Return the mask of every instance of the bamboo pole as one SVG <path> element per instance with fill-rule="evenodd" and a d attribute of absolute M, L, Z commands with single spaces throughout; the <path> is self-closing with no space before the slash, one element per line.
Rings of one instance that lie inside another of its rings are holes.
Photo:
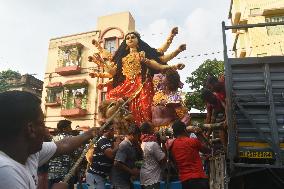
<path fill-rule="evenodd" d="M 70 180 L 72 176 L 74 176 L 76 171 L 86 154 L 93 144 L 95 144 L 97 140 L 96 138 L 93 138 L 86 148 L 85 147 L 82 153 L 78 159 L 72 167 L 68 173 L 64 178 L 62 182 L 66 183 Z M 133 99 L 139 94 L 143 87 L 144 83 L 143 83 L 134 94 L 123 103 L 118 109 L 103 125 L 100 129 L 101 131 L 105 129 L 105 128 L 114 118 L 127 104 L 129 102 Z"/>

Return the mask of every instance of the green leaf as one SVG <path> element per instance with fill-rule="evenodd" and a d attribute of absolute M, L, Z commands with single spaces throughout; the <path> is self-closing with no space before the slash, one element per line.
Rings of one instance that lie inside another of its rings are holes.
<path fill-rule="evenodd" d="M 19 72 L 8 69 L 9 70 L 4 71 L 1 71 L 0 74 L 0 92 L 3 92 L 8 90 L 11 87 L 11 83 L 10 85 L 9 81 L 17 79 L 16 80 L 22 79 L 21 78 L 21 74 Z"/>
<path fill-rule="evenodd" d="M 187 77 L 186 83 L 190 84 L 190 88 L 195 92 L 188 92 L 186 95 L 185 103 L 186 105 L 189 109 L 194 108 L 201 110 L 205 110 L 205 104 L 201 98 L 201 91 L 205 84 L 207 77 L 210 75 L 218 77 L 224 74 L 224 63 L 225 62 L 214 59 L 213 60 L 207 59 L 204 63 L 199 66 L 196 70 L 191 73 L 191 76 Z"/>

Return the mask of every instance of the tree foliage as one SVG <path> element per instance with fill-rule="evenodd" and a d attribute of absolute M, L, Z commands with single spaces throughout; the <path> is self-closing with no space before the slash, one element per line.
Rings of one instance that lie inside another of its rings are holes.
<path fill-rule="evenodd" d="M 205 104 L 201 98 L 201 91 L 205 84 L 207 77 L 210 75 L 218 77 L 224 73 L 224 63 L 223 61 L 219 61 L 215 59 L 211 60 L 208 59 L 202 64 L 193 72 L 192 72 L 190 77 L 187 77 L 186 83 L 188 83 L 193 91 L 194 92 L 188 92 L 186 95 L 185 103 L 189 109 L 194 108 L 201 110 L 205 110 Z"/>
<path fill-rule="evenodd" d="M 3 92 L 8 90 L 10 86 L 9 81 L 16 79 L 20 79 L 21 78 L 21 74 L 19 72 L 8 69 L 9 70 L 1 71 L 0 74 L 0 92 Z"/>

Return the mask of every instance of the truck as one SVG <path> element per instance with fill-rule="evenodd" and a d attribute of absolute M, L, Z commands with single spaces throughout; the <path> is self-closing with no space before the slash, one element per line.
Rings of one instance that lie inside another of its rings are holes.
<path fill-rule="evenodd" d="M 210 160 L 210 189 L 233 188 L 243 189 L 262 188 L 284 188 L 284 56 L 249 57 L 241 58 L 228 58 L 226 31 L 233 29 L 245 29 L 259 27 L 264 27 L 280 25 L 284 25 L 284 22 L 277 22 L 228 26 L 223 21 L 222 26 L 224 53 L 225 79 L 226 99 L 226 120 L 228 128 L 228 145 L 225 153 L 217 155 Z"/>

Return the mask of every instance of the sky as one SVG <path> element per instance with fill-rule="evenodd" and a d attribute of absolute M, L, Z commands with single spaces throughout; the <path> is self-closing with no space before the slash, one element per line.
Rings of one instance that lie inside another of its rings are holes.
<path fill-rule="evenodd" d="M 186 64 L 185 70 L 179 71 L 183 82 L 190 74 L 194 70 L 207 59 L 217 58 L 219 60 L 223 60 L 222 49 L 223 51 L 221 22 L 224 21 L 229 25 L 228 14 L 230 4 L 230 0 L 130 0 L 23 0 L 0 0 L 0 71 L 10 69 L 18 71 L 22 74 L 35 74 L 35 77 L 43 80 L 47 59 L 49 40 L 53 38 L 83 32 L 91 31 L 96 29 L 96 23 L 99 16 L 128 11 L 133 15 L 136 23 L 136 30 L 142 35 L 142 39 L 152 46 L 157 48 L 162 45 L 169 33 L 172 27 L 179 26 L 179 32 L 169 50 L 173 50 L 183 43 L 187 43 L 187 50 L 183 52 L 170 63 L 182 63 Z M 229 38 L 233 34 L 226 32 Z M 208 56 L 203 54 L 211 54 L 216 53 Z"/>

